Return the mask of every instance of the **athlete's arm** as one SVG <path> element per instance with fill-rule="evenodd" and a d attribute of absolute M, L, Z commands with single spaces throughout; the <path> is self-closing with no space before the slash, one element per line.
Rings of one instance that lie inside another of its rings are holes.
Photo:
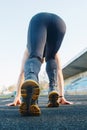
<path fill-rule="evenodd" d="M 13 102 L 13 103 L 8 104 L 8 106 L 14 106 L 22 104 L 21 103 L 20 96 L 21 98 L 21 87 L 24 81 L 24 66 L 26 61 L 29 56 L 29 53 L 27 47 L 26 49 L 23 56 L 21 67 L 20 73 L 18 78 L 17 87 L 16 96 Z"/>
<path fill-rule="evenodd" d="M 73 103 L 66 100 L 64 96 L 64 80 L 62 70 L 61 62 L 59 54 L 58 53 L 55 55 L 56 63 L 57 61 L 58 74 L 58 85 L 59 97 L 60 95 L 59 99 L 59 103 L 64 104 L 73 104 Z"/>
<path fill-rule="evenodd" d="M 17 94 L 18 96 L 21 95 L 21 88 L 22 84 L 24 81 L 24 66 L 26 61 L 29 56 L 29 53 L 27 47 L 24 53 L 21 66 L 21 70 L 19 76 L 17 84 Z"/>
<path fill-rule="evenodd" d="M 64 80 L 62 70 L 60 58 L 59 54 L 57 53 L 55 57 L 57 63 L 58 75 L 58 82 L 59 94 L 60 96 L 64 96 Z"/>

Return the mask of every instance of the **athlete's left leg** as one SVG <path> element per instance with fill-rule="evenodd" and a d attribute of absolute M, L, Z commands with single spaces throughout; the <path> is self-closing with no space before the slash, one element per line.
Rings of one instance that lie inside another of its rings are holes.
<path fill-rule="evenodd" d="M 30 55 L 25 64 L 24 70 L 24 74 L 25 80 L 24 84 L 23 84 L 21 89 L 23 102 L 21 106 L 20 107 L 20 111 L 21 115 L 34 115 L 32 116 L 40 115 L 41 112 L 39 107 L 37 103 L 36 103 L 38 99 L 40 93 L 38 74 L 40 70 L 41 64 L 42 64 L 41 62 L 43 55 L 44 48 L 46 41 L 46 28 L 42 23 L 41 25 L 41 20 L 40 22 L 39 20 L 40 24 L 36 22 L 38 22 L 38 18 L 36 17 L 31 20 L 28 32 L 28 42 L 27 47 L 29 51 L 29 55 Z"/>

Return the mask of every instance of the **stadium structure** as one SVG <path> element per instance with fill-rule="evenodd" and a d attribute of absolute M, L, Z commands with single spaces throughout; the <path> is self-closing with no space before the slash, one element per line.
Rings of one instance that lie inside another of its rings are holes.
<path fill-rule="evenodd" d="M 84 49 L 84 50 L 77 55 L 66 64 L 63 66 L 63 72 L 65 84 L 65 89 L 66 91 L 73 90 L 72 93 L 74 92 L 74 93 L 78 90 L 79 90 L 78 93 L 79 94 L 87 94 L 87 48 Z"/>

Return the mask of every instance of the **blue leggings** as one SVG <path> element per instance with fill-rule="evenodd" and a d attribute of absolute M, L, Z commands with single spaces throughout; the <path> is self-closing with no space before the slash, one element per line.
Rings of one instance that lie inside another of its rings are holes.
<path fill-rule="evenodd" d="M 32 18 L 29 25 L 28 32 L 28 37 L 27 46 L 30 56 L 30 58 L 36 57 L 40 59 L 41 61 L 44 56 L 46 60 L 47 61 L 51 59 L 54 59 L 55 55 L 59 49 L 61 45 L 62 41 L 63 40 L 66 29 L 66 26 L 63 20 L 58 16 L 54 14 L 50 13 L 39 13 L 32 17 Z"/>

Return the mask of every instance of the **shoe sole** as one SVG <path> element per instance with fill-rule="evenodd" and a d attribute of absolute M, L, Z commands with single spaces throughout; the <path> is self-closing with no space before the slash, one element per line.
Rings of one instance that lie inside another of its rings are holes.
<path fill-rule="evenodd" d="M 49 97 L 49 103 L 47 107 L 59 107 L 58 98 L 59 96 L 57 92 L 54 91 L 50 93 L 48 99 Z"/>
<path fill-rule="evenodd" d="M 36 102 L 38 98 L 40 93 L 39 84 L 33 80 L 26 80 L 23 84 L 21 88 L 22 103 L 20 107 L 19 106 L 19 111 L 22 116 L 39 116 L 41 113 L 40 109 L 36 103 Z"/>

